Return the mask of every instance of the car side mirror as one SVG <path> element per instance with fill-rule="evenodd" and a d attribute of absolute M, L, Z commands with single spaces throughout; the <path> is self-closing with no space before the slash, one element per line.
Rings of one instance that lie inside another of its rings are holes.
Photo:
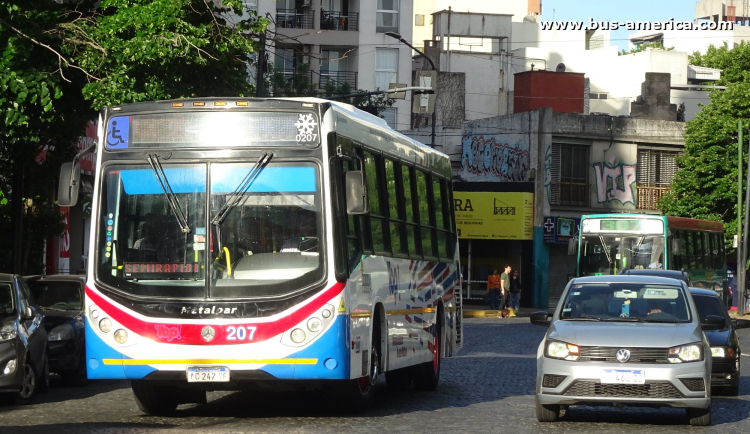
<path fill-rule="evenodd" d="M 568 244 L 568 252 L 567 250 L 568 255 L 573 256 L 577 255 L 578 247 L 578 241 L 576 237 L 574 236 L 569 239 Z"/>
<path fill-rule="evenodd" d="M 78 197 L 80 184 L 80 163 L 76 161 L 77 162 L 69 162 L 61 164 L 58 186 L 58 196 L 57 201 L 59 206 L 64 207 L 71 207 L 76 205 Z"/>
<path fill-rule="evenodd" d="M 702 328 L 709 330 L 719 329 L 723 328 L 726 324 L 726 320 L 724 317 L 715 315 L 707 315 L 705 319 L 702 323 Z"/>
<path fill-rule="evenodd" d="M 737 319 L 733 321 L 735 325 L 735 328 L 750 328 L 750 320 L 744 319 Z"/>
<path fill-rule="evenodd" d="M 349 171 L 345 173 L 345 179 L 346 201 L 347 213 L 351 215 L 358 215 L 365 214 L 369 211 L 367 204 L 367 193 L 364 181 L 363 171 Z"/>
<path fill-rule="evenodd" d="M 30 320 L 35 318 L 35 314 L 33 308 L 29 306 L 28 305 L 25 309 L 24 314 L 24 319 Z"/>
<path fill-rule="evenodd" d="M 550 326 L 551 322 L 550 314 L 546 311 L 538 311 L 540 312 L 535 312 L 530 315 L 530 322 L 535 325 L 544 326 Z"/>

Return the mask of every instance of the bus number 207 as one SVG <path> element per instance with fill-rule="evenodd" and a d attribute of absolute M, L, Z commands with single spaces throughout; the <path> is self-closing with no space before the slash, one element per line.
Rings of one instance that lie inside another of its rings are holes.
<path fill-rule="evenodd" d="M 226 327 L 227 337 L 227 341 L 233 341 L 240 340 L 238 341 L 252 340 L 257 329 L 256 326 L 237 327 L 233 326 Z"/>

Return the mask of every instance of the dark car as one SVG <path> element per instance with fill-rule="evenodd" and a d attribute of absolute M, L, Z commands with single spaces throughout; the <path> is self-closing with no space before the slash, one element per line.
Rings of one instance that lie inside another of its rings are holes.
<path fill-rule="evenodd" d="M 0 274 L 0 393 L 0 398 L 6 398 L 18 404 L 30 404 L 38 392 L 46 392 L 49 387 L 49 365 L 47 355 L 47 333 L 43 326 L 44 314 L 36 305 L 30 289 L 21 276 L 9 274 Z"/>
<path fill-rule="evenodd" d="M 740 365 L 741 351 L 736 331 L 737 328 L 745 328 L 750 327 L 750 320 L 739 319 L 731 320 L 721 299 L 715 291 L 699 288 L 689 288 L 695 302 L 700 320 L 703 325 L 704 332 L 711 348 L 712 356 L 712 368 L 711 383 L 714 394 L 730 395 L 734 396 L 738 395 L 740 375 Z M 725 319 L 722 325 L 706 326 L 709 315 Z"/>
<path fill-rule="evenodd" d="M 48 334 L 49 359 L 51 372 L 59 374 L 64 380 L 78 384 L 83 384 L 87 380 L 85 350 L 84 301 L 85 277 L 74 275 L 48 275 L 25 277 L 37 302 L 45 314 L 44 324 Z"/>
<path fill-rule="evenodd" d="M 624 269 L 619 273 L 624 275 L 645 276 L 653 276 L 671 278 L 681 280 L 683 281 L 690 287 L 692 284 L 688 275 L 684 270 L 675 270 L 653 269 Z"/>

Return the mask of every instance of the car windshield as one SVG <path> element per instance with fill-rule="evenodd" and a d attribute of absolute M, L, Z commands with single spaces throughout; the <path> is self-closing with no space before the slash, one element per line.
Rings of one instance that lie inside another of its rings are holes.
<path fill-rule="evenodd" d="M 630 321 L 657 322 L 687 322 L 691 320 L 688 305 L 681 286 L 676 285 L 621 283 L 572 283 L 563 302 L 560 318 L 566 320 Z"/>
<path fill-rule="evenodd" d="M 102 200 L 97 232 L 98 278 L 110 287 L 133 296 L 188 299 L 265 297 L 293 292 L 323 279 L 322 206 L 319 173 L 316 165 L 310 162 L 284 163 L 274 162 L 269 153 L 265 160 L 244 163 L 178 164 L 154 157 L 142 164 L 105 166 L 103 173 Z"/>
<path fill-rule="evenodd" d="M 13 286 L 9 283 L 0 283 L 0 318 L 4 318 L 15 314 L 16 310 L 13 293 Z"/>
<path fill-rule="evenodd" d="M 609 275 L 617 274 L 626 269 L 664 269 L 664 235 L 622 235 L 604 234 L 602 235 L 586 235 L 581 237 L 580 254 L 580 276 Z"/>
<path fill-rule="evenodd" d="M 28 283 L 39 306 L 45 308 L 49 308 L 63 310 L 83 310 L 83 298 L 80 283 L 75 282 L 33 281 Z"/>
<path fill-rule="evenodd" d="M 708 315 L 715 315 L 726 319 L 726 310 L 722 301 L 718 297 L 703 295 L 693 295 L 693 298 L 696 305 L 697 312 L 701 322 L 705 322 Z"/>

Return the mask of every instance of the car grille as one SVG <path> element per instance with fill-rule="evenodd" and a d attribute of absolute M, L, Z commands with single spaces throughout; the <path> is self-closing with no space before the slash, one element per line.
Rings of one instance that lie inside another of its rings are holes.
<path fill-rule="evenodd" d="M 558 387 L 561 382 L 566 378 L 566 376 L 558 375 L 545 374 L 543 377 L 542 387 L 548 387 L 553 388 Z"/>
<path fill-rule="evenodd" d="M 681 378 L 680 380 L 687 388 L 689 390 L 694 392 L 699 391 L 705 391 L 705 386 L 704 382 L 702 378 Z"/>
<path fill-rule="evenodd" d="M 598 381 L 592 380 L 577 380 L 562 394 L 566 396 L 599 397 L 640 398 L 680 398 L 684 396 L 669 382 L 649 382 L 645 384 L 603 384 Z"/>
<path fill-rule="evenodd" d="M 630 359 L 627 363 L 669 363 L 667 356 L 668 354 L 668 349 L 660 348 L 623 348 L 630 351 Z M 616 355 L 617 351 L 624 347 L 596 347 L 581 347 L 579 361 L 618 362 Z"/>

